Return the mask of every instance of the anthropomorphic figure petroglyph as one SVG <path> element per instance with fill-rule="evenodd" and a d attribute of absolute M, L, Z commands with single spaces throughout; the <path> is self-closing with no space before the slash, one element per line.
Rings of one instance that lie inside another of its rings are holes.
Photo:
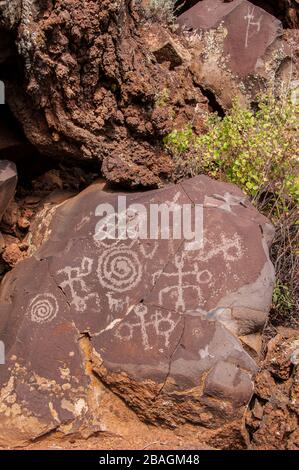
<path fill-rule="evenodd" d="M 92 273 L 92 271 L 94 260 L 87 257 L 83 257 L 80 267 L 72 267 L 68 266 L 60 270 L 59 270 L 57 274 L 63 276 L 65 280 L 60 281 L 60 286 L 63 290 L 67 290 L 71 297 L 71 304 L 77 312 L 83 312 L 87 307 L 88 301 L 92 300 L 97 308 L 101 307 L 100 306 L 100 299 L 97 293 L 90 292 L 86 278 Z"/>
<path fill-rule="evenodd" d="M 261 29 L 261 24 L 263 16 L 264 15 L 260 15 L 260 17 L 256 20 L 255 21 L 255 16 L 254 11 L 255 13 L 255 8 L 253 5 L 252 7 L 248 7 L 248 14 L 244 17 L 245 21 L 247 21 L 246 29 L 245 42 L 245 48 L 249 47 L 250 41 L 250 40 L 254 35 L 259 33 Z M 252 31 L 252 29 L 253 28 L 256 30 Z"/>
<path fill-rule="evenodd" d="M 185 268 L 186 262 L 186 254 L 184 251 L 181 255 L 176 255 L 174 260 L 175 270 L 172 272 L 159 272 L 155 274 L 156 283 L 158 278 L 167 278 L 169 285 L 160 290 L 159 295 L 159 304 L 163 305 L 164 297 L 168 296 L 175 297 L 175 310 L 182 312 L 186 311 L 185 296 L 185 291 L 192 290 L 196 293 L 199 305 L 202 303 L 203 299 L 200 285 L 209 283 L 212 279 L 212 274 L 207 270 L 201 270 L 198 263 L 194 262 L 191 266 L 191 268 Z"/>
<path fill-rule="evenodd" d="M 134 335 L 140 335 L 143 346 L 145 351 L 151 349 L 151 341 L 153 341 L 153 336 L 163 337 L 164 347 L 168 348 L 170 344 L 170 338 L 176 327 L 180 321 L 180 319 L 175 321 L 172 317 L 171 312 L 164 311 L 161 309 L 157 309 L 154 314 L 148 314 L 148 308 L 144 305 L 139 305 L 134 308 L 133 312 L 137 318 L 137 321 L 132 323 L 128 321 L 121 324 L 117 329 L 115 335 L 121 340 L 129 341 L 134 340 Z M 150 335 L 150 327 L 151 328 L 151 334 Z"/>

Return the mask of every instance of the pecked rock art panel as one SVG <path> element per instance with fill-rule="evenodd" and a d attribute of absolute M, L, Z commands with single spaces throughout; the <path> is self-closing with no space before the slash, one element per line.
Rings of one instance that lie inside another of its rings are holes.
<path fill-rule="evenodd" d="M 293 60 L 294 54 L 283 37 L 283 28 L 281 23 L 277 18 L 258 6 L 246 0 L 234 0 L 227 2 L 220 0 L 201 0 L 178 17 L 179 24 L 185 31 L 185 35 L 189 44 L 189 50 L 193 58 L 189 66 L 197 83 L 214 94 L 219 104 L 226 110 L 232 106 L 232 96 L 237 96 L 241 103 L 251 103 L 262 92 L 274 92 L 279 95 L 285 91 L 293 74 L 294 65 Z"/>
<path fill-rule="evenodd" d="M 0 435 L 3 442 L 8 434 L 15 440 L 34 438 L 54 430 L 71 433 L 83 429 L 93 431 L 102 430 L 99 382 L 120 396 L 144 421 L 175 426 L 185 422 L 215 428 L 239 420 L 251 396 L 258 357 L 260 333 L 267 318 L 273 287 L 274 275 L 268 251 L 274 231 L 267 219 L 258 213 L 238 188 L 200 176 L 180 184 L 149 192 L 116 194 L 96 184 L 51 211 L 39 228 L 40 245 L 30 258 L 21 263 L 7 275 L 1 287 L 0 336 L 6 347 L 6 365 L 0 367 L 0 391 L 3 397 L 0 413 Z M 195 235 L 197 224 L 196 214 L 202 217 L 202 239 L 190 239 L 188 230 L 181 230 L 178 217 L 185 209 Z M 146 237 L 136 237 L 136 228 L 145 227 L 149 229 Z M 153 223 L 153 215 L 161 203 L 157 226 Z M 103 226 L 110 237 L 100 237 Z"/>
<path fill-rule="evenodd" d="M 282 25 L 280 21 L 264 10 L 246 0 L 234 0 L 230 2 L 224 2 L 221 0 L 203 0 L 184 13 L 179 18 L 179 23 L 189 28 L 208 30 L 212 28 L 217 28 L 221 23 L 227 32 L 224 42 L 224 53 L 229 59 L 229 65 L 232 71 L 242 77 L 255 72 L 259 62 L 263 60 L 268 48 L 274 44 L 277 39 L 282 35 Z"/>

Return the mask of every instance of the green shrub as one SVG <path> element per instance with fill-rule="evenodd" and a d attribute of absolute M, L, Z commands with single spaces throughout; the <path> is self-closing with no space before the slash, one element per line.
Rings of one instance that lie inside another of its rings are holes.
<path fill-rule="evenodd" d="M 206 133 L 200 136 L 195 136 L 190 125 L 182 130 L 173 130 L 164 140 L 165 147 L 173 156 L 179 168 L 184 167 L 186 173 L 192 175 L 204 173 L 219 179 L 223 179 L 236 184 L 251 196 L 255 196 L 260 193 L 266 191 L 280 196 L 282 201 L 287 197 L 295 202 L 299 202 L 299 179 L 298 175 L 299 153 L 299 107 L 288 101 L 280 102 L 269 96 L 260 101 L 256 113 L 252 110 L 242 108 L 236 101 L 229 113 L 222 119 L 215 115 L 206 119 Z"/>
<path fill-rule="evenodd" d="M 273 296 L 273 307 L 281 312 L 286 314 L 291 312 L 294 306 L 294 301 L 290 292 L 288 285 L 285 285 L 278 279 L 275 286 Z"/>
<path fill-rule="evenodd" d="M 139 0 L 146 18 L 150 20 L 169 23 L 174 23 L 176 19 L 175 13 L 176 9 L 175 4 L 175 0 L 151 0 L 145 1 Z"/>
<path fill-rule="evenodd" d="M 270 218 L 276 228 L 276 235 L 271 251 L 271 255 L 276 269 L 277 283 L 274 291 L 271 321 L 273 325 L 299 326 L 299 238 L 298 234 L 299 222 L 298 206 L 299 200 L 299 106 L 286 99 L 279 101 L 270 96 L 260 100 L 255 111 L 243 108 L 236 102 L 224 118 L 214 115 L 206 120 L 206 132 L 200 136 L 195 135 L 190 124 L 181 130 L 174 130 L 164 138 L 164 146 L 171 154 L 176 164 L 175 179 L 203 173 L 218 179 L 234 183 L 246 192 L 260 211 Z"/>

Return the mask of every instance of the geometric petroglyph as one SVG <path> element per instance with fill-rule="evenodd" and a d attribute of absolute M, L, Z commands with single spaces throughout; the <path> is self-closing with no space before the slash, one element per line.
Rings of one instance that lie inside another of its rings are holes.
<path fill-rule="evenodd" d="M 121 246 L 119 247 L 114 247 L 109 250 L 104 251 L 102 255 L 100 256 L 98 266 L 98 277 L 101 284 L 104 287 L 115 292 L 124 292 L 133 289 L 140 281 L 142 277 L 142 266 L 138 256 L 133 250 Z"/>
<path fill-rule="evenodd" d="M 215 244 L 209 249 L 207 245 L 212 244 L 207 241 L 204 246 L 196 257 L 196 259 L 202 261 L 208 261 L 221 253 L 225 261 L 233 262 L 239 260 L 242 256 L 244 254 L 242 246 L 242 240 L 236 232 L 232 238 L 227 238 L 223 233 L 220 237 L 220 243 Z"/>
<path fill-rule="evenodd" d="M 242 197 L 233 195 L 227 192 L 226 191 L 224 195 L 214 194 L 211 196 L 205 196 L 204 201 L 204 207 L 210 208 L 216 208 L 235 215 L 232 209 L 232 206 L 240 206 L 246 207 L 246 196 Z"/>
<path fill-rule="evenodd" d="M 59 283 L 59 285 L 63 291 L 66 289 L 68 290 L 71 298 L 71 304 L 77 312 L 83 312 L 87 307 L 87 302 L 93 300 L 98 307 L 100 307 L 100 300 L 98 294 L 90 292 L 90 290 L 87 285 L 84 279 L 92 273 L 93 260 L 87 257 L 83 257 L 80 267 L 73 267 L 68 266 L 58 271 L 57 275 L 63 274 L 67 279 Z"/>
<path fill-rule="evenodd" d="M 261 14 L 259 18 L 255 20 L 255 16 L 254 14 L 255 10 L 254 6 L 250 7 L 249 5 L 248 10 L 248 12 L 244 19 L 247 24 L 246 26 L 245 41 L 245 48 L 249 48 L 250 39 L 261 31 L 261 20 L 262 22 L 263 14 L 262 16 Z"/>
<path fill-rule="evenodd" d="M 156 280 L 159 275 L 159 281 L 163 278 L 167 278 L 168 286 L 162 289 L 159 293 L 159 304 L 163 306 L 163 300 L 166 296 L 177 299 L 173 308 L 177 311 L 186 312 L 185 298 L 191 290 L 194 291 L 197 297 L 198 304 L 202 303 L 203 299 L 200 285 L 210 283 L 212 280 L 212 275 L 210 271 L 206 269 L 204 270 L 200 270 L 198 263 L 194 261 L 192 270 L 184 270 L 185 264 L 186 252 L 184 252 L 180 255 L 175 255 L 174 264 L 177 269 L 170 273 L 160 271 L 154 275 Z M 189 259 L 187 263 L 190 263 Z"/>
<path fill-rule="evenodd" d="M 28 309 L 28 313 L 30 316 L 32 321 L 38 323 L 48 323 L 52 321 L 56 316 L 58 312 L 59 306 L 58 308 L 58 303 L 54 295 L 47 293 L 43 294 L 39 294 L 33 298 L 30 304 Z"/>
<path fill-rule="evenodd" d="M 127 322 L 121 324 L 117 329 L 115 333 L 115 336 L 124 341 L 129 341 L 133 340 L 134 336 L 140 334 L 144 350 L 148 350 L 151 349 L 150 341 L 150 337 L 153 338 L 150 334 L 149 328 L 153 328 L 155 335 L 164 338 L 164 344 L 167 349 L 170 344 L 170 338 L 176 327 L 180 321 L 180 319 L 174 320 L 172 318 L 172 313 L 160 310 L 156 310 L 154 314 L 148 315 L 148 308 L 144 305 L 139 305 L 134 308 L 133 312 L 137 318 L 137 321 L 133 323 Z"/>

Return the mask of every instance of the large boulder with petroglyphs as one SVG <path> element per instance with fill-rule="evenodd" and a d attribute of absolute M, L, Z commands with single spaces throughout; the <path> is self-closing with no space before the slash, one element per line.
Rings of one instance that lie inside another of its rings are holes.
<path fill-rule="evenodd" d="M 273 234 L 273 227 L 250 203 L 242 192 L 235 186 L 214 181 L 204 175 L 185 182 L 146 193 L 117 194 L 97 183 L 70 200 L 43 213 L 34 230 L 32 257 L 20 263 L 4 280 L 1 291 L 0 338 L 6 347 L 6 365 L 0 367 L 0 440 L 20 441 L 37 438 L 54 430 L 69 433 L 80 431 L 86 433 L 110 429 L 110 421 L 105 416 L 106 392 L 118 396 L 144 421 L 174 427 L 184 423 L 216 429 L 241 422 L 243 412 L 251 397 L 260 348 L 260 334 L 265 323 L 271 302 L 274 274 L 268 250 Z"/>

